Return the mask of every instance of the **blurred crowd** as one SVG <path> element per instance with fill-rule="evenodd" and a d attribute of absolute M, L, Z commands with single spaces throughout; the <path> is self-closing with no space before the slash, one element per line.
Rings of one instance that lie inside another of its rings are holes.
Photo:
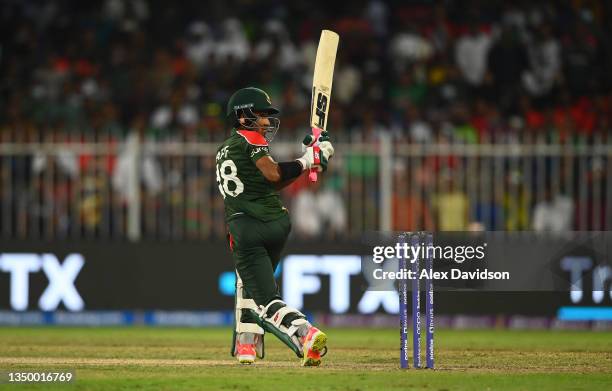
<path fill-rule="evenodd" d="M 397 142 L 478 144 L 520 142 L 543 138 L 550 143 L 593 144 L 612 142 L 612 33 L 610 26 L 612 4 L 594 0 L 554 1 L 397 1 L 370 0 L 349 2 L 250 0 L 167 2 L 142 0 L 62 1 L 7 0 L 0 3 L 0 137 L 3 142 L 70 142 L 99 141 L 129 145 L 144 139 L 220 142 L 226 135 L 225 102 L 236 89 L 251 85 L 265 89 L 282 111 L 279 140 L 297 142 L 308 129 L 311 80 L 319 32 L 323 28 L 335 29 L 341 36 L 335 75 L 329 127 L 336 141 L 375 142 L 385 133 Z M 58 158 L 57 165 L 67 178 L 86 177 L 87 172 L 109 172 L 108 185 L 80 179 L 79 192 L 113 185 L 124 199 L 130 198 L 129 174 L 120 168 L 129 160 L 129 154 L 116 159 Z M 154 196 L 172 191 L 172 184 L 183 179 L 196 199 L 200 188 L 210 185 L 200 173 L 207 172 L 209 164 L 195 162 L 192 176 L 172 174 L 172 161 L 162 164 L 146 157 L 141 169 L 147 191 Z M 47 160 L 36 156 L 24 160 L 24 189 L 33 187 L 30 175 L 44 172 Z M 340 234 L 350 224 L 353 205 L 349 204 L 344 215 L 330 209 L 330 226 Z M 315 193 L 307 189 L 296 202 L 298 209 L 308 210 Z M 341 183 L 325 198 L 333 200 L 354 190 Z M 16 187 L 16 166 L 3 165 L 4 181 L 9 176 Z M 528 222 L 518 228 L 548 225 Z M 364 192 L 365 204 L 377 200 Z M 305 227 L 305 235 L 318 235 Z M 538 212 L 541 221 L 549 214 Z"/>
<path fill-rule="evenodd" d="M 2 94 L 0 117 L 2 127 L 27 131 L 31 128 L 125 132 L 133 127 L 144 127 L 147 132 L 171 132 L 178 137 L 190 132 L 212 140 L 225 135 L 225 102 L 235 89 L 253 84 L 267 90 L 283 110 L 281 137 L 292 137 L 307 124 L 312 70 L 320 28 L 334 28 L 342 39 L 335 74 L 331 128 L 340 136 L 374 138 L 378 132 L 389 131 L 401 139 L 428 141 L 440 134 L 455 136 L 471 143 L 500 138 L 528 130 L 552 131 L 558 139 L 610 129 L 612 73 L 612 38 L 609 23 L 612 7 L 607 1 L 469 1 L 411 2 L 375 0 L 346 2 L 229 0 L 220 2 L 162 2 L 142 0 L 64 1 L 5 1 L 0 5 L 0 27 L 2 31 L 0 87 Z"/>

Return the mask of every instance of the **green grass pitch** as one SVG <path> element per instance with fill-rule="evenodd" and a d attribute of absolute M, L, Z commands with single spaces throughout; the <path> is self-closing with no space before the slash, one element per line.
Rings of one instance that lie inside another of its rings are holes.
<path fill-rule="evenodd" d="M 329 352 L 320 368 L 301 368 L 295 355 L 271 336 L 267 337 L 266 359 L 249 366 L 241 366 L 229 355 L 230 329 L 164 328 L 130 327 L 122 328 L 0 328 L 0 369 L 6 382 L 6 371 L 55 371 L 63 369 L 76 371 L 76 380 L 71 384 L 0 384 L 0 389 L 8 387 L 19 390 L 33 389 L 92 390 L 120 389 L 133 390 L 161 389 L 224 390 L 414 390 L 595 390 L 612 389 L 612 333 L 579 331 L 520 331 L 486 330 L 462 331 L 440 330 L 436 335 L 436 370 L 399 370 L 399 331 L 391 329 L 328 329 Z"/>

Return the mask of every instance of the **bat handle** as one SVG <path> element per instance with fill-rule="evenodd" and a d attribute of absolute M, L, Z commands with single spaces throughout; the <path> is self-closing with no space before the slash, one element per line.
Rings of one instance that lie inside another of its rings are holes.
<path fill-rule="evenodd" d="M 318 138 L 322 131 L 321 129 L 314 127 L 313 126 L 312 131 L 313 137 L 315 141 L 313 145 L 319 144 L 318 143 Z M 310 169 L 309 176 L 310 181 L 313 182 L 317 182 L 318 178 L 318 174 L 317 169 Z"/>

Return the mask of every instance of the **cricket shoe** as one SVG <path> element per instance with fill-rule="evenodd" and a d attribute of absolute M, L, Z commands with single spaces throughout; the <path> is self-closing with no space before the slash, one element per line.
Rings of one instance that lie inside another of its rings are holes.
<path fill-rule="evenodd" d="M 236 348 L 236 352 L 237 350 L 236 356 L 240 364 L 251 364 L 255 362 L 256 355 L 256 351 L 255 344 L 250 344 L 246 343 L 242 344 L 238 342 Z"/>
<path fill-rule="evenodd" d="M 304 337 L 302 342 L 303 346 L 303 356 L 302 366 L 319 366 L 321 363 L 321 357 L 327 353 L 327 335 L 315 327 L 310 325 L 307 335 Z"/>

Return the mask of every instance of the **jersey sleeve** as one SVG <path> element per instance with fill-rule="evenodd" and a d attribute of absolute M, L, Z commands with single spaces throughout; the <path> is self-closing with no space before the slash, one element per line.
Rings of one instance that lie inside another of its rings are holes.
<path fill-rule="evenodd" d="M 259 159 L 264 156 L 269 156 L 269 149 L 267 141 L 262 135 L 255 131 L 243 130 L 237 130 L 237 134 L 242 137 L 246 145 L 246 151 L 250 159 L 254 163 Z"/>
<path fill-rule="evenodd" d="M 258 146 L 248 145 L 247 149 L 247 153 L 248 153 L 251 160 L 254 163 L 261 158 L 265 156 L 270 156 L 269 150 L 269 146 Z"/>

